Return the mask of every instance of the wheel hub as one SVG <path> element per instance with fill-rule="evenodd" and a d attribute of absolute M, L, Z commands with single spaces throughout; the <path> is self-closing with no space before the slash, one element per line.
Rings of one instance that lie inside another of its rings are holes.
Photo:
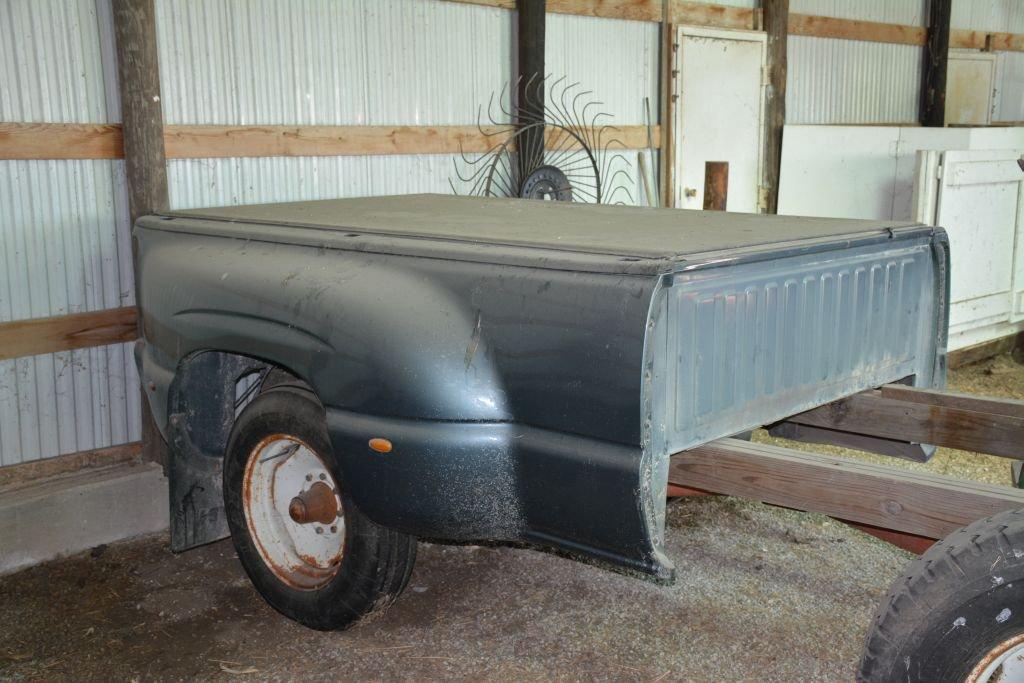
<path fill-rule="evenodd" d="M 572 188 L 565 174 L 557 167 L 546 165 L 538 168 L 531 172 L 522 185 L 520 194 L 521 198 L 572 202 Z"/>
<path fill-rule="evenodd" d="M 243 481 L 243 503 L 250 536 L 265 565 L 282 581 L 297 588 L 314 590 L 327 583 L 336 575 L 344 554 L 345 522 L 338 488 L 324 460 L 310 446 L 293 436 L 278 434 L 262 439 L 250 453 Z"/>

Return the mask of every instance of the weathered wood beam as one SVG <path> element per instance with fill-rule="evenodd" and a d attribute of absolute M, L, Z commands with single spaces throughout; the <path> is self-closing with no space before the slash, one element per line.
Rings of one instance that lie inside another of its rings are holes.
<path fill-rule="evenodd" d="M 788 418 L 789 422 L 864 435 L 915 442 L 1018 459 L 1024 458 L 1024 417 L 989 411 L 990 401 L 964 395 L 947 399 L 936 393 L 909 392 L 892 386 L 884 393 L 879 390 L 864 392 Z M 1004 412 L 1011 412 L 1012 404 L 1007 403 Z"/>
<path fill-rule="evenodd" d="M 113 0 L 112 4 L 118 65 L 120 99 L 129 213 L 131 226 L 141 216 L 165 210 L 169 207 L 155 12 L 154 0 Z M 167 448 L 155 425 L 146 395 L 142 391 L 141 418 L 143 453 L 145 459 L 167 465 Z M 135 270 L 136 298 L 138 302 L 139 269 L 137 246 L 133 238 L 132 248 Z"/>
<path fill-rule="evenodd" d="M 661 24 L 659 66 L 659 115 L 660 124 L 654 137 L 659 147 L 659 173 L 660 205 L 664 207 L 673 207 L 675 194 L 675 149 L 674 108 L 677 73 L 675 66 L 678 46 L 676 42 L 677 26 L 669 20 L 668 6 L 666 4 L 664 20 Z"/>
<path fill-rule="evenodd" d="M 191 158 L 432 154 L 483 153 L 507 139 L 507 127 L 447 126 L 273 126 L 169 125 L 163 131 L 166 158 Z M 0 127 L 0 159 L 104 159 L 123 158 L 121 125 L 2 123 Z M 643 149 L 647 147 L 646 126 L 632 125 L 607 130 L 603 137 L 615 139 L 628 149 Z M 661 128 L 655 125 L 653 141 L 656 148 L 661 145 Z"/>
<path fill-rule="evenodd" d="M 791 35 L 910 45 L 924 45 L 927 37 L 927 29 L 923 27 L 829 17 L 792 13 L 789 17 L 788 33 Z"/>
<path fill-rule="evenodd" d="M 137 314 L 135 307 L 125 307 L 97 311 L 0 323 L 0 360 L 133 341 L 138 337 Z"/>
<path fill-rule="evenodd" d="M 0 160 L 67 159 L 114 159 L 123 157 L 123 144 L 120 124 L 18 123 L 0 123 Z"/>
<path fill-rule="evenodd" d="M 841 519 L 929 538 L 942 538 L 961 526 L 1004 510 L 1024 507 L 1024 490 L 956 479 L 743 441 L 723 439 L 672 456 L 669 473 L 669 484 L 740 497 L 795 509 L 821 513 Z"/>
<path fill-rule="evenodd" d="M 142 450 L 140 441 L 125 444 L 85 451 L 0 467 L 0 489 L 16 488 L 38 480 L 95 467 L 103 467 L 120 464 L 129 463 L 138 459 Z"/>
<path fill-rule="evenodd" d="M 764 182 L 767 192 L 764 209 L 766 213 L 773 214 L 777 213 L 778 198 L 784 128 L 786 117 L 785 106 L 786 98 L 789 24 L 789 0 L 765 0 L 762 8 L 764 29 L 767 35 L 767 58 L 769 77 L 766 117 L 765 174 Z"/>
<path fill-rule="evenodd" d="M 940 127 L 944 125 L 945 115 L 947 67 L 950 44 L 951 0 L 930 0 L 930 17 L 925 46 L 924 71 L 922 76 L 919 118 L 920 123 L 925 126 Z"/>
<path fill-rule="evenodd" d="M 518 172 L 517 177 L 509 179 L 512 183 L 521 185 L 536 166 L 543 162 L 545 145 L 545 76 L 546 0 L 517 0 L 517 76 L 516 126 L 521 131 L 516 140 L 518 148 L 517 158 Z M 518 193 L 520 187 L 514 186 L 512 190 Z"/>
<path fill-rule="evenodd" d="M 701 26 L 750 30 L 758 30 L 758 10 L 746 8 L 706 3 L 690 2 L 682 0 L 666 0 L 670 3 L 670 19 L 671 23 Z"/>

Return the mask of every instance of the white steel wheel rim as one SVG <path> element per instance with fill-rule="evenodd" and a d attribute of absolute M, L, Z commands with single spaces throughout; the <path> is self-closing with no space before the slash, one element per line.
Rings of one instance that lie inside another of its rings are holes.
<path fill-rule="evenodd" d="M 1019 683 L 1024 682 L 1024 633 L 1017 635 L 1002 642 L 986 654 L 973 669 L 967 679 L 968 683 Z"/>
<path fill-rule="evenodd" d="M 338 487 L 324 461 L 310 446 L 295 436 L 275 434 L 261 440 L 250 452 L 243 479 L 242 499 L 249 534 L 265 565 L 283 582 L 297 589 L 314 590 L 329 582 L 337 574 L 344 553 L 345 523 Z M 325 520 L 300 523 L 288 511 L 295 498 L 310 491 L 317 484 L 328 486 L 337 506 L 337 516 L 329 522 Z"/>

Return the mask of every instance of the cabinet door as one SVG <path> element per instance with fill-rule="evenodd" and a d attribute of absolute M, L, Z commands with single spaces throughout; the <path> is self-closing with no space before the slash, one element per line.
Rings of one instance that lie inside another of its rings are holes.
<path fill-rule="evenodd" d="M 949 233 L 951 256 L 951 291 L 950 336 L 1024 318 L 1024 302 L 1020 296 L 1024 287 L 1024 265 L 1018 238 L 1022 204 L 1021 184 L 1024 176 L 1017 162 L 1019 151 L 950 151 L 943 154 L 936 215 L 936 223 Z M 972 339 L 971 344 L 986 339 Z"/>

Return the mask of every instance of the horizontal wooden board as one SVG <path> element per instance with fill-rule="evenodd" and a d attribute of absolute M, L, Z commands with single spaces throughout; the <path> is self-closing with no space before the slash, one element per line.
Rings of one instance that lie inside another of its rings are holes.
<path fill-rule="evenodd" d="M 950 48 L 977 49 L 985 49 L 986 47 L 988 34 L 984 32 L 962 29 L 951 29 L 950 34 Z"/>
<path fill-rule="evenodd" d="M 164 127 L 167 158 L 192 158 L 422 154 L 448 154 L 484 152 L 507 139 L 507 128 L 479 128 L 475 126 L 258 126 L 173 125 Z M 123 152 L 120 125 L 109 125 L 0 123 L 0 159 L 37 159 L 122 158 Z M 605 132 L 603 139 L 616 139 L 627 149 L 642 149 L 647 147 L 647 131 L 645 125 L 618 126 Z M 652 130 L 653 145 L 660 145 L 660 127 L 654 126 Z"/>
<path fill-rule="evenodd" d="M 137 312 L 133 306 L 99 311 L 0 323 L 0 360 L 132 341 L 137 338 Z"/>
<path fill-rule="evenodd" d="M 485 152 L 507 139 L 507 128 L 479 128 L 475 126 L 221 126 L 176 125 L 164 127 L 167 158 L 265 157 L 280 156 L 334 156 L 412 154 L 448 154 Z M 604 140 L 617 139 L 626 149 L 641 149 L 647 146 L 647 131 L 645 126 L 623 126 L 605 131 Z M 654 127 L 652 134 L 655 147 L 660 143 L 660 128 Z"/>
<path fill-rule="evenodd" d="M 788 418 L 789 422 L 891 439 L 897 439 L 1024 460 L 1024 417 L 985 411 L 986 401 L 970 397 L 913 396 L 911 400 L 900 400 L 890 396 L 907 394 L 893 388 L 887 396 L 878 391 L 864 392 Z M 975 409 L 964 409 L 965 401 Z M 1013 411 L 1008 403 L 1004 412 Z"/>
<path fill-rule="evenodd" d="M 723 28 L 753 30 L 759 29 L 758 10 L 748 8 L 673 0 L 670 12 L 670 22 L 682 24 Z"/>
<path fill-rule="evenodd" d="M 656 22 L 661 20 L 662 12 L 662 0 L 547 0 L 547 12 L 555 13 L 606 18 L 637 20 Z M 456 2 L 512 10 L 516 8 L 516 0 L 450 0 Z"/>
<path fill-rule="evenodd" d="M 8 160 L 55 159 L 114 159 L 123 157 L 121 125 L 115 124 L 17 123 L 0 123 L 0 159 Z"/>
<path fill-rule="evenodd" d="M 927 30 L 922 27 L 810 15 L 791 13 L 789 17 L 789 34 L 793 35 L 900 44 L 924 45 L 927 37 Z"/>
<path fill-rule="evenodd" d="M 699 489 L 827 515 L 842 519 L 931 538 L 942 538 L 962 526 L 1004 510 L 1024 507 L 1024 490 L 956 479 L 744 441 L 724 439 L 673 455 L 668 480 L 673 485 Z"/>
<path fill-rule="evenodd" d="M 8 489 L 15 488 L 36 482 L 40 480 L 89 468 L 104 467 L 137 461 L 142 451 L 141 441 L 131 443 L 85 451 L 12 465 L 0 468 L 0 489 Z"/>

